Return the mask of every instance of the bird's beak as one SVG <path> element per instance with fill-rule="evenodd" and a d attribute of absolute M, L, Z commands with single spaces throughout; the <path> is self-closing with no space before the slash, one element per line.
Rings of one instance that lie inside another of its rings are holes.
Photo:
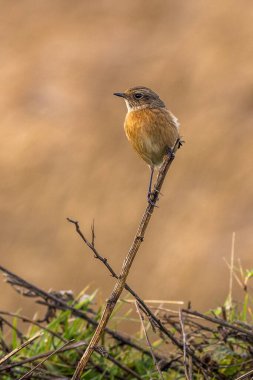
<path fill-rule="evenodd" d="M 120 97 L 125 98 L 125 93 L 114 93 L 113 95 Z"/>

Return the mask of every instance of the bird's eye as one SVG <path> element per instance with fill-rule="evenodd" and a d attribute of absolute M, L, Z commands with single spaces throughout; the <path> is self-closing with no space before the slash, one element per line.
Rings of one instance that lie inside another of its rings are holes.
<path fill-rule="evenodd" d="M 135 95 L 134 93 L 134 96 L 136 99 L 140 99 L 144 96 L 140 93 L 136 93 Z"/>

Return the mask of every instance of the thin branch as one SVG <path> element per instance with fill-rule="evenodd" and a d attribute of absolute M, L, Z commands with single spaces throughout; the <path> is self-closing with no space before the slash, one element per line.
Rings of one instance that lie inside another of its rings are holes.
<path fill-rule="evenodd" d="M 216 318 L 208 316 L 196 311 L 194 311 L 187 309 L 182 309 L 183 312 L 187 314 L 193 315 L 209 321 L 214 323 L 228 328 L 242 333 L 243 334 L 247 336 L 247 338 L 251 338 L 251 341 L 253 338 L 253 333 L 249 331 L 236 326 L 229 323 L 219 318 Z"/>
<path fill-rule="evenodd" d="M 21 320 L 21 321 L 26 322 L 32 324 L 49 333 L 53 336 L 64 342 L 67 342 L 67 340 L 61 336 L 61 335 L 46 327 L 45 327 L 36 321 L 33 320 L 27 317 L 16 313 L 3 311 L 0 310 L 0 315 L 4 315 L 14 317 Z M 2 318 L 1 316 L 0 318 Z"/>
<path fill-rule="evenodd" d="M 24 348 L 25 347 L 32 343 L 33 341 L 42 336 L 43 333 L 41 332 L 39 332 L 29 339 L 22 344 L 18 347 L 13 350 L 2 358 L 0 360 L 0 365 L 2 364 L 13 356 L 18 352 Z"/>
<path fill-rule="evenodd" d="M 138 302 L 141 306 L 146 315 L 153 320 L 156 325 L 176 346 L 182 350 L 182 344 L 174 337 L 172 333 L 163 326 L 161 322 L 157 317 L 151 310 L 147 305 L 130 286 L 126 283 L 124 287 Z M 92 244 L 93 243 L 89 242 L 82 232 L 80 228 L 79 222 L 68 218 L 66 219 L 75 226 L 76 231 L 81 238 L 88 247 L 94 254 L 94 257 L 104 264 L 110 273 L 114 278 L 119 279 L 119 277 L 114 270 L 108 261 L 108 259 L 102 256 Z M 179 304 L 182 301 L 178 301 Z M 168 302 L 173 302 L 172 300 Z"/>
<path fill-rule="evenodd" d="M 78 317 L 84 319 L 88 323 L 95 327 L 99 324 L 96 320 L 90 317 L 84 312 L 69 305 L 61 299 L 47 292 L 28 282 L 12 272 L 1 266 L 0 265 L 0 270 L 7 275 L 7 282 L 11 284 L 14 282 L 16 286 L 22 287 L 28 290 L 29 294 L 33 294 L 34 297 L 40 297 L 45 301 L 43 304 L 49 307 L 53 307 L 59 310 L 70 310 L 72 314 Z M 149 356 L 150 356 L 150 352 L 138 345 L 129 337 L 121 334 L 107 327 L 106 326 L 105 332 L 124 345 L 127 345 Z"/>
<path fill-rule="evenodd" d="M 176 142 L 171 154 L 167 156 L 159 172 L 154 188 L 152 203 L 150 202 L 147 206 L 130 249 L 123 263 L 121 271 L 115 285 L 107 302 L 100 321 L 88 346 L 78 364 L 72 379 L 75 380 L 79 380 L 82 374 L 84 369 L 88 362 L 103 333 L 118 300 L 123 290 L 131 267 L 136 255 L 144 239 L 144 236 L 154 210 L 160 192 L 167 173 L 172 163 L 180 143 L 180 138 Z"/>
<path fill-rule="evenodd" d="M 121 334 L 118 332 L 109 328 L 105 328 L 105 332 L 117 341 L 118 341 L 120 345 L 125 345 L 130 347 L 150 357 L 151 356 L 149 350 L 147 350 L 133 341 L 130 336 L 126 335 L 125 333 Z M 98 326 L 98 322 L 93 319 L 92 319 L 80 310 L 76 309 L 72 310 L 72 314 L 77 316 L 82 319 L 87 320 L 88 323 L 94 326 Z M 59 310 L 67 310 L 63 306 L 57 305 L 54 307 Z M 161 355 L 156 353 L 156 355 L 159 360 L 161 360 L 165 358 Z M 48 304 L 40 302 L 42 303 L 40 304 L 46 305 Z M 79 313 L 75 313 L 75 311 L 77 312 Z"/>
<path fill-rule="evenodd" d="M 188 380 L 192 380 L 192 375 L 190 371 L 189 366 L 187 362 L 187 346 L 186 335 L 184 327 L 184 323 L 182 314 L 182 310 L 180 308 L 179 313 L 179 319 L 182 333 L 183 343 L 183 348 L 184 346 L 183 352 L 184 366 L 186 379 Z"/>
<path fill-rule="evenodd" d="M 98 353 L 102 356 L 105 357 L 114 364 L 128 374 L 132 376 L 133 376 L 134 379 L 142 380 L 142 377 L 140 376 L 134 371 L 130 368 L 124 365 L 123 363 L 116 359 L 111 355 L 102 347 L 97 347 L 93 350 Z"/>
<path fill-rule="evenodd" d="M 27 378 L 39 367 L 52 356 L 54 355 L 70 344 L 73 341 L 69 341 L 65 343 L 60 347 L 55 350 L 49 354 L 40 362 L 36 365 L 29 371 L 22 376 L 19 380 L 22 380 Z"/>
<path fill-rule="evenodd" d="M 253 374 L 253 369 L 248 372 L 236 378 L 235 380 L 242 380 L 247 378 L 251 375 Z"/>
<path fill-rule="evenodd" d="M 144 322 L 144 318 L 143 315 L 142 315 L 137 301 L 136 300 L 135 304 L 137 312 L 139 316 L 143 331 L 144 331 L 145 339 L 146 337 L 147 344 L 149 347 L 153 360 L 158 372 L 159 376 L 161 380 L 164 380 L 164 378 L 161 371 L 158 363 L 154 354 L 154 352 L 150 341 L 146 330 Z"/>
<path fill-rule="evenodd" d="M 25 374 L 20 380 L 27 377 L 29 375 L 34 371 L 53 355 L 57 353 L 62 353 L 73 349 L 77 350 L 81 347 L 86 346 L 87 348 L 87 343 L 83 341 L 78 342 L 70 344 L 73 341 L 68 341 L 63 345 L 56 350 L 52 350 L 48 352 L 39 354 L 29 358 L 27 358 L 18 362 L 15 362 L 0 368 L 0 371 L 6 371 L 16 367 L 20 367 L 20 366 L 25 364 L 34 362 L 43 358 L 45 359 L 36 365 L 32 370 Z M 136 379 L 141 380 L 142 378 L 134 371 L 132 369 L 127 367 L 118 360 L 111 355 L 104 349 L 100 347 L 96 347 L 95 350 L 98 354 L 106 358 L 125 372 L 129 375 Z M 94 363 L 93 365 L 95 368 L 96 366 Z"/>
<path fill-rule="evenodd" d="M 91 226 L 91 230 L 92 236 L 91 243 L 92 247 L 95 247 L 95 237 L 96 239 L 95 232 L 95 225 L 94 218 Z"/>
<path fill-rule="evenodd" d="M 24 340 L 24 336 L 20 330 L 12 324 L 6 319 L 4 317 L 0 316 L 0 321 L 4 322 L 4 323 L 14 331 L 15 331 L 17 335 L 21 341 L 22 343 Z"/>
<path fill-rule="evenodd" d="M 19 361 L 20 362 L 14 362 L 4 366 L 0 368 L 0 372 L 9 370 L 13 368 L 18 367 L 25 364 L 34 362 L 43 358 L 48 357 L 48 355 L 52 354 L 56 351 L 54 350 L 52 350 L 50 351 L 35 355 Z M 87 343 L 82 341 L 79 342 L 67 345 L 67 347 L 63 345 L 61 346 L 58 352 L 63 352 L 75 349 L 77 349 L 80 347 L 87 346 Z"/>
<path fill-rule="evenodd" d="M 175 345 L 183 352 L 183 345 L 172 333 L 172 332 L 167 329 L 157 316 L 152 312 L 150 307 L 148 307 L 146 303 L 148 301 L 143 301 L 137 293 L 126 283 L 124 287 L 137 301 L 141 308 L 148 318 L 152 320 L 153 324 Z M 108 261 L 108 259 L 102 256 L 92 244 L 84 235 L 80 228 L 79 222 L 71 219 L 67 218 L 68 221 L 74 225 L 77 233 L 81 238 L 83 242 L 87 245 L 90 250 L 94 254 L 94 258 L 98 260 L 103 263 L 110 273 L 114 278 L 119 279 L 118 275 L 116 273 Z M 187 348 L 187 352 L 189 356 L 191 356 L 194 363 L 197 367 L 201 369 L 204 365 L 201 360 L 197 358 L 191 350 Z M 170 303 L 174 303 L 181 304 L 181 301 L 167 301 Z"/>

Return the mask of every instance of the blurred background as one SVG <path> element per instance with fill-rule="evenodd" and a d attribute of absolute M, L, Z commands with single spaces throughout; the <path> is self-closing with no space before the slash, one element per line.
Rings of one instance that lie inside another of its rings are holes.
<path fill-rule="evenodd" d="M 1 175 L 0 264 L 45 289 L 72 289 L 77 293 L 89 284 L 91 291 L 99 287 L 101 302 L 107 297 L 114 282 L 101 264 L 95 261 L 65 218 L 70 217 L 79 220 L 83 232 L 90 238 L 90 227 L 94 218 L 97 249 L 119 270 L 146 205 L 146 192 L 149 175 L 149 169 L 130 147 L 124 134 L 123 125 L 126 109 L 124 102 L 111 94 L 141 84 L 155 90 L 181 122 L 181 132 L 186 143 L 178 153 L 166 180 L 159 206 L 152 219 L 144 242 L 134 264 L 128 283 L 145 299 L 191 300 L 194 308 L 205 310 L 223 302 L 228 293 L 229 271 L 224 259 L 230 259 L 232 232 L 236 231 L 235 254 L 245 268 L 252 268 L 253 228 L 253 124 L 253 6 L 250 0 L 201 1 L 161 0 L 150 2 L 143 0 L 120 2 L 115 0 L 83 1 L 53 0 L 12 2 L 2 0 L 0 19 L 0 84 L 0 169 Z M 21 308 L 30 310 L 31 303 L 19 297 L 0 280 L 0 308 L 15 311 Z"/>

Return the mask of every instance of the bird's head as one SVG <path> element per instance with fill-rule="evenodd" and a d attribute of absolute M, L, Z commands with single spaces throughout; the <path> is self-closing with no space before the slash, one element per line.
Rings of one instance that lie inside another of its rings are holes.
<path fill-rule="evenodd" d="M 128 112 L 146 108 L 163 108 L 166 106 L 163 102 L 155 92 L 150 89 L 146 87 L 140 86 L 136 87 L 134 87 L 129 89 L 124 92 L 120 93 L 114 93 L 114 95 L 124 98 L 125 101 L 127 106 Z"/>

